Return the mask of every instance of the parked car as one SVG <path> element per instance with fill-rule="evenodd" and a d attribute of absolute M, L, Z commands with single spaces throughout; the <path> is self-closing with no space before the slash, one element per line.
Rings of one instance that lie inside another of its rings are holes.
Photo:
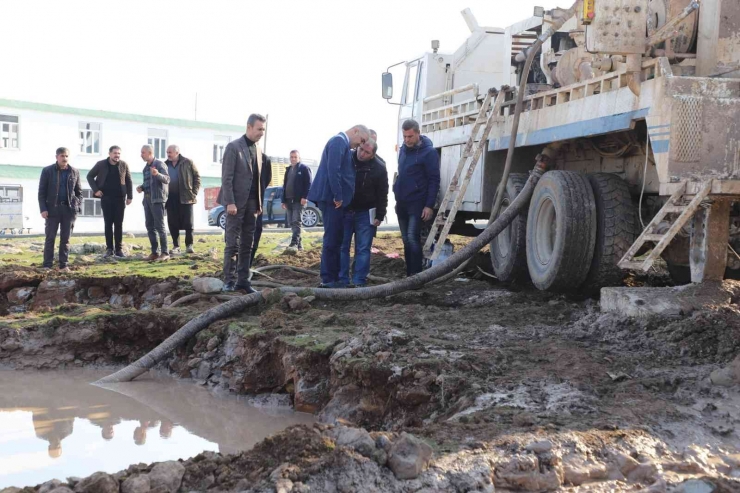
<path fill-rule="evenodd" d="M 266 189 L 263 201 L 263 225 L 276 224 L 286 228 L 286 212 L 281 205 L 281 199 L 283 195 L 283 186 L 274 186 Z M 302 213 L 302 222 L 304 227 L 313 227 L 322 225 L 323 221 L 320 211 L 315 203 L 308 201 L 308 202 Z M 219 205 L 209 210 L 208 217 L 208 224 L 211 226 L 219 226 L 225 230 L 226 218 L 225 206 Z"/>

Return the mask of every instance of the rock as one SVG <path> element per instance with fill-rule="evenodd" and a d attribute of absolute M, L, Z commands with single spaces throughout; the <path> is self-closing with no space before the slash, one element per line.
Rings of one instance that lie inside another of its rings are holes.
<path fill-rule="evenodd" d="M 155 301 L 163 299 L 165 295 L 171 293 L 175 288 L 175 284 L 168 282 L 163 282 L 152 285 L 142 296 L 142 301 Z"/>
<path fill-rule="evenodd" d="M 117 293 L 112 295 L 109 301 L 110 305 L 121 308 L 127 308 L 134 307 L 134 299 L 132 295 L 128 294 L 119 294 Z"/>
<path fill-rule="evenodd" d="M 15 288 L 8 292 L 7 296 L 8 302 L 14 305 L 20 305 L 25 303 L 33 294 L 36 290 L 36 288 L 30 287 L 21 287 Z"/>
<path fill-rule="evenodd" d="M 375 442 L 366 430 L 358 428 L 351 428 L 343 426 L 337 426 L 330 431 L 330 435 L 335 441 L 338 446 L 342 446 L 354 449 L 357 453 L 369 458 L 374 458 L 377 449 Z"/>
<path fill-rule="evenodd" d="M 526 446 L 526 450 L 530 451 L 537 454 L 540 454 L 548 452 L 552 450 L 553 446 L 552 442 L 548 440 L 541 441 L 533 442 Z"/>
<path fill-rule="evenodd" d="M 131 248 L 134 251 L 141 251 L 145 248 L 141 245 L 132 245 Z"/>
<path fill-rule="evenodd" d="M 562 481 L 557 472 L 553 469 L 546 469 L 541 470 L 539 460 L 536 455 L 528 454 L 526 455 L 517 455 L 513 457 L 506 463 L 498 465 L 495 470 L 494 483 L 496 488 L 516 490 L 541 491 L 549 491 L 559 489 Z"/>
<path fill-rule="evenodd" d="M 421 440 L 407 433 L 403 433 L 399 439 L 392 445 L 388 460 L 388 466 L 393 472 L 397 479 L 414 479 L 425 469 L 432 457 L 432 448 L 427 444 Z"/>
<path fill-rule="evenodd" d="M 33 285 L 37 285 L 41 279 L 41 275 L 24 271 L 11 271 L 9 272 L 4 272 L 0 277 L 0 291 L 5 292 L 13 288 Z"/>
<path fill-rule="evenodd" d="M 20 493 L 21 491 L 21 489 L 16 487 L 8 487 L 1 490 L 0 489 L 0 493 Z"/>
<path fill-rule="evenodd" d="M 294 247 L 287 247 L 282 253 L 281 255 L 291 256 L 295 256 L 298 255 L 298 249 Z"/>
<path fill-rule="evenodd" d="M 606 287 L 601 290 L 600 304 L 602 312 L 610 312 L 625 316 L 638 317 L 645 317 L 653 315 L 674 316 L 685 316 L 697 310 L 730 303 L 732 294 L 717 283 L 702 283 L 675 287 Z"/>
<path fill-rule="evenodd" d="M 291 299 L 288 303 L 289 308 L 294 311 L 300 311 L 308 309 L 312 306 L 304 299 L 300 297 L 296 297 Z"/>
<path fill-rule="evenodd" d="M 206 243 L 207 241 L 207 240 L 203 238 L 199 238 L 197 241 L 197 242 L 202 243 Z"/>
<path fill-rule="evenodd" d="M 139 474 L 128 478 L 122 483 L 121 488 L 121 493 L 133 493 L 146 492 L 150 491 L 151 487 L 150 482 L 150 478 L 145 474 Z"/>
<path fill-rule="evenodd" d="M 706 481 L 699 479 L 689 479 L 680 484 L 676 486 L 675 490 L 672 490 L 676 493 L 712 493 L 716 489 L 714 485 Z"/>
<path fill-rule="evenodd" d="M 220 340 L 218 336 L 215 336 L 210 339 L 209 340 L 207 344 L 207 350 L 210 351 L 214 349 L 220 344 Z"/>
<path fill-rule="evenodd" d="M 37 493 L 48 493 L 53 490 L 62 486 L 63 483 L 57 479 L 53 479 L 42 484 L 39 488 Z"/>
<path fill-rule="evenodd" d="M 201 277 L 193 280 L 193 289 L 197 292 L 205 294 L 217 293 L 221 292 L 224 284 L 221 280 L 216 278 L 210 277 Z"/>
<path fill-rule="evenodd" d="M 107 297 L 106 290 L 101 286 L 92 286 L 87 289 L 87 294 L 90 299 L 98 299 Z"/>
<path fill-rule="evenodd" d="M 740 356 L 737 356 L 727 367 L 713 371 L 710 376 L 710 379 L 713 384 L 718 386 L 729 387 L 740 383 Z"/>
<path fill-rule="evenodd" d="M 179 462 L 173 461 L 164 462 L 158 463 L 154 466 L 149 474 L 151 489 L 155 489 L 161 486 L 165 487 L 167 492 L 171 493 L 175 493 L 180 487 L 185 470 L 185 467 Z"/>
<path fill-rule="evenodd" d="M 23 347 L 21 343 L 16 340 L 11 339 L 5 341 L 0 344 L 0 348 L 1 348 L 6 351 L 12 352 Z"/>
<path fill-rule="evenodd" d="M 111 475 L 101 472 L 96 472 L 90 476 L 79 481 L 75 486 L 74 491 L 77 493 L 119 493 L 119 487 L 118 483 Z"/>
<path fill-rule="evenodd" d="M 68 303 L 75 302 L 76 280 L 44 280 L 39 286 L 33 301 L 33 308 L 38 309 L 44 307 L 54 307 Z"/>
<path fill-rule="evenodd" d="M 99 243 L 85 243 L 83 244 L 76 244 L 70 246 L 70 254 L 100 254 L 105 253 L 106 249 L 106 245 Z"/>
<path fill-rule="evenodd" d="M 204 360 L 201 358 L 194 358 L 190 360 L 189 360 L 187 364 L 189 368 L 194 368 L 198 366 Z"/>
<path fill-rule="evenodd" d="M 48 493 L 74 493 L 74 491 L 69 488 L 65 486 L 61 486 L 49 491 Z"/>
<path fill-rule="evenodd" d="M 210 376 L 212 367 L 210 363 L 206 361 L 202 361 L 199 365 L 196 375 L 196 379 L 201 380 L 205 380 Z"/>

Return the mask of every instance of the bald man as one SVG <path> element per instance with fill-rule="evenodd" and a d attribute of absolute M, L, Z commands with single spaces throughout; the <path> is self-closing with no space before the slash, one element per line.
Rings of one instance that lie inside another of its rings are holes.
<path fill-rule="evenodd" d="M 197 168 L 191 160 L 181 155 L 178 145 L 170 145 L 167 149 L 168 158 L 165 162 L 170 177 L 168 198 L 166 203 L 167 221 L 173 245 L 169 255 L 180 254 L 179 231 L 185 230 L 185 244 L 187 253 L 194 253 L 193 242 L 193 205 L 197 203 L 197 197 L 201 184 L 201 179 Z"/>

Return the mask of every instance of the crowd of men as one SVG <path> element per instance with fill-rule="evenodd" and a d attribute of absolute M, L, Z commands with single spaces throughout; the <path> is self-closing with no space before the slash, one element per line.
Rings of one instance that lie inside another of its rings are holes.
<path fill-rule="evenodd" d="M 154 157 L 154 148 L 147 144 L 141 148 L 141 157 L 144 162 L 142 183 L 135 190 L 143 196 L 145 224 L 151 246 L 151 253 L 146 259 L 150 261 L 159 260 L 166 261 L 173 255 L 180 253 L 179 232 L 184 229 L 186 251 L 193 254 L 193 209 L 201 182 L 198 170 L 191 160 L 181 155 L 178 145 L 170 145 L 167 150 L 168 159 L 164 163 Z M 82 207 L 82 193 L 80 172 L 69 164 L 69 149 L 62 147 L 56 150 L 56 162 L 42 170 L 38 194 L 41 216 L 46 220 L 43 268 L 49 269 L 53 267 L 54 251 L 57 231 L 60 235 L 59 252 L 59 269 L 68 271 L 69 241 L 76 218 Z M 126 208 L 133 201 L 133 188 L 130 169 L 127 163 L 121 159 L 121 147 L 113 145 L 109 150 L 109 157 L 96 163 L 86 176 L 94 196 L 100 198 L 103 215 L 106 246 L 105 257 L 125 257 L 122 244 L 123 231 L 122 227 Z M 173 249 L 168 249 L 168 239 L 164 224 L 165 210 L 173 245 Z"/>
<path fill-rule="evenodd" d="M 292 230 L 290 246 L 302 251 L 302 214 L 308 200 L 315 202 L 323 215 L 324 231 L 321 259 L 321 288 L 363 287 L 367 284 L 373 238 L 387 213 L 389 184 L 385 161 L 377 155 L 377 134 L 363 125 L 357 125 L 329 139 L 323 151 L 319 167 L 313 180 L 310 169 L 300 161 L 300 152 L 293 150 L 283 180 L 282 206 Z M 265 133 L 266 118 L 253 113 L 248 119 L 245 134 L 227 145 L 223 153 L 221 185 L 217 200 L 226 210 L 225 239 L 223 270 L 224 291 L 242 291 L 253 294 L 250 271 L 262 232 L 263 202 L 265 191 L 272 178 L 269 158 L 260 150 L 259 143 Z M 144 145 L 141 150 L 143 181 L 135 190 L 143 195 L 146 229 L 152 246 L 148 261 L 165 260 L 180 252 L 179 232 L 184 229 L 186 252 L 193 253 L 193 209 L 200 186 L 200 176 L 193 162 L 181 155 L 178 146 L 169 146 L 165 163 L 155 159 L 152 145 Z M 428 138 L 420 135 L 419 123 L 408 119 L 402 126 L 404 142 L 398 156 L 398 171 L 393 187 L 408 276 L 421 272 L 423 260 L 421 234 L 422 224 L 432 219 L 440 182 L 439 155 Z M 69 149 L 59 148 L 56 153 L 56 162 L 42 170 L 38 198 L 42 217 L 46 219 L 46 236 L 43 267 L 52 268 L 56 234 L 60 231 L 59 268 L 67 270 L 70 236 L 83 199 L 79 172 L 69 164 Z M 86 176 L 94 195 L 100 198 L 105 223 L 106 257 L 125 257 L 122 247 L 122 226 L 125 209 L 133 200 L 133 188 L 129 166 L 120 158 L 121 148 L 112 145 L 108 158 L 97 163 Z M 169 251 L 164 221 L 165 214 L 173 245 Z M 354 238 L 354 262 L 350 262 L 350 249 Z"/>

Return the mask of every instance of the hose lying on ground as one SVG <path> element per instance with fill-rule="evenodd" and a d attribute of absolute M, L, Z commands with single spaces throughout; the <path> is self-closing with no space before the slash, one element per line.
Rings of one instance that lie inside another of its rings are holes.
<path fill-rule="evenodd" d="M 283 287 L 276 290 L 281 293 L 300 293 L 309 292 L 319 300 L 334 301 L 354 301 L 385 297 L 405 291 L 418 288 L 453 271 L 487 245 L 499 234 L 527 207 L 536 184 L 544 172 L 548 156 L 544 153 L 521 192 L 501 215 L 470 243 L 443 262 L 435 264 L 430 268 L 418 274 L 390 283 L 371 287 L 352 289 L 330 289 L 295 287 Z M 258 292 L 230 300 L 210 309 L 191 320 L 154 349 L 135 362 L 121 370 L 101 379 L 96 383 L 109 383 L 130 381 L 149 370 L 192 337 L 212 323 L 260 303 L 263 296 Z"/>
<path fill-rule="evenodd" d="M 385 297 L 405 291 L 419 288 L 439 278 L 451 276 L 461 266 L 486 246 L 512 222 L 528 205 L 536 184 L 547 169 L 547 164 L 562 145 L 557 143 L 549 146 L 538 156 L 536 165 L 525 185 L 519 194 L 502 213 L 498 211 L 504 193 L 498 193 L 492 210 L 491 221 L 487 228 L 469 244 L 443 262 L 434 264 L 431 268 L 413 276 L 389 283 L 371 287 L 352 289 L 330 289 L 295 287 L 281 287 L 276 290 L 280 293 L 299 293 L 310 292 L 316 299 L 330 301 L 354 301 Z M 230 300 L 210 309 L 191 320 L 154 349 L 135 362 L 123 369 L 101 379 L 97 383 L 129 382 L 152 368 L 185 342 L 212 323 L 260 303 L 262 296 L 259 292 Z M 510 137 L 511 141 L 503 178 L 499 186 L 499 192 L 505 187 L 517 137 L 518 123 L 523 107 L 524 91 L 530 67 L 535 54 L 544 41 L 560 29 L 566 20 L 574 15 L 581 0 L 576 0 L 572 7 L 548 29 L 539 38 L 528 54 L 515 109 L 514 120 L 517 124 L 513 129 Z"/>

